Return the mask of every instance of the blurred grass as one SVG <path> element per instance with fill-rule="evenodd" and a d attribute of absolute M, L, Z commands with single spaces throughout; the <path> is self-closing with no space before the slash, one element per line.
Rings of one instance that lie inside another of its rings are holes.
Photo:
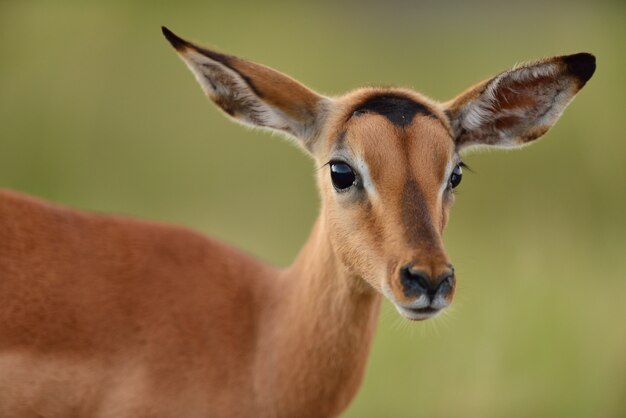
<path fill-rule="evenodd" d="M 319 207 L 309 159 L 294 147 L 263 132 L 244 130 L 228 121 L 205 100 L 194 81 L 158 32 L 163 23 L 184 36 L 280 69 L 325 94 L 337 94 L 365 84 L 392 84 L 412 87 L 444 101 L 471 84 L 519 62 L 543 56 L 589 51 L 598 57 L 598 72 L 542 142 L 518 152 L 491 152 L 465 158 L 478 174 L 465 176 L 447 234 L 447 246 L 459 273 L 459 288 L 451 314 L 427 323 L 407 323 L 385 304 L 364 385 L 345 417 L 503 417 L 617 417 L 626 415 L 626 290 L 625 187 L 626 140 L 621 123 L 626 104 L 625 8 L 624 2 L 423 2 L 418 6 L 406 1 L 297 4 L 285 2 L 247 4 L 238 2 L 85 2 L 2 1 L 0 9 L 0 185 L 90 210 L 123 213 L 187 225 L 249 250 L 274 264 L 289 264 L 306 238 Z"/>

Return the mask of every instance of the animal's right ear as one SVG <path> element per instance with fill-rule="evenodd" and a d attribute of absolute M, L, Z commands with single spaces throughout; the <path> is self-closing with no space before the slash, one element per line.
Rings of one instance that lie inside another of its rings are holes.
<path fill-rule="evenodd" d="M 311 150 L 314 140 L 318 136 L 332 102 L 331 100 L 314 92 L 295 80 L 273 69 L 233 56 L 223 54 L 197 46 L 180 38 L 166 28 L 162 27 L 163 34 L 176 50 L 182 59 L 194 75 L 204 91 L 224 112 L 239 122 L 249 125 L 274 129 L 295 136 L 305 148 Z"/>

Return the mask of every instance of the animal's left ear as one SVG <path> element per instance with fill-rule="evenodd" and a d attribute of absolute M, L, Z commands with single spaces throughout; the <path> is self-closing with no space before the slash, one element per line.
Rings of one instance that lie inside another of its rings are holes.
<path fill-rule="evenodd" d="M 316 93 L 290 77 L 266 66 L 204 48 L 182 39 L 163 26 L 163 33 L 195 76 L 203 90 L 215 104 L 229 116 L 238 122 L 258 127 L 264 127 L 290 134 L 298 139 L 302 146 L 310 150 L 313 146 L 313 141 L 317 136 L 332 103 L 330 99 Z"/>
<path fill-rule="evenodd" d="M 477 145 L 483 145 L 501 147 L 517 147 L 528 143 L 546 133 L 558 119 L 568 104 L 591 77 L 595 70 L 595 57 L 587 52 L 574 55 L 555 57 L 527 65 L 516 67 L 469 89 L 444 105 L 451 122 L 458 150 Z"/>

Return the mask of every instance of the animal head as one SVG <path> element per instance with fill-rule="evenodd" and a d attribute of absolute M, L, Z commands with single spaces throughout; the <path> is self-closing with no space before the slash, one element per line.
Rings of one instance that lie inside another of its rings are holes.
<path fill-rule="evenodd" d="M 245 124 L 288 133 L 318 164 L 317 180 L 322 199 L 321 218 L 334 252 L 351 275 L 365 281 L 388 298 L 403 316 L 416 320 L 429 318 L 448 306 L 452 301 L 456 280 L 453 266 L 444 248 L 442 237 L 454 199 L 454 189 L 460 184 L 464 165 L 459 154 L 464 150 L 480 146 L 510 148 L 519 148 L 532 142 L 547 132 L 595 71 L 595 57 L 586 53 L 549 58 L 514 68 L 475 85 L 448 102 L 436 102 L 414 91 L 401 88 L 362 88 L 339 97 L 326 97 L 315 92 L 289 77 L 268 67 L 201 47 L 184 40 L 163 27 L 163 32 L 193 74 L 208 97 L 231 118 Z"/>

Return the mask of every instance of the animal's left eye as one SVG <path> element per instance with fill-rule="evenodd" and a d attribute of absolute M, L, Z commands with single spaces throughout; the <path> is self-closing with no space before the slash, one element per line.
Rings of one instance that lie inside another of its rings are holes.
<path fill-rule="evenodd" d="M 448 182 L 448 186 L 452 189 L 456 188 L 460 183 L 462 178 L 462 171 L 461 164 L 457 164 L 453 170 L 451 174 Z"/>

